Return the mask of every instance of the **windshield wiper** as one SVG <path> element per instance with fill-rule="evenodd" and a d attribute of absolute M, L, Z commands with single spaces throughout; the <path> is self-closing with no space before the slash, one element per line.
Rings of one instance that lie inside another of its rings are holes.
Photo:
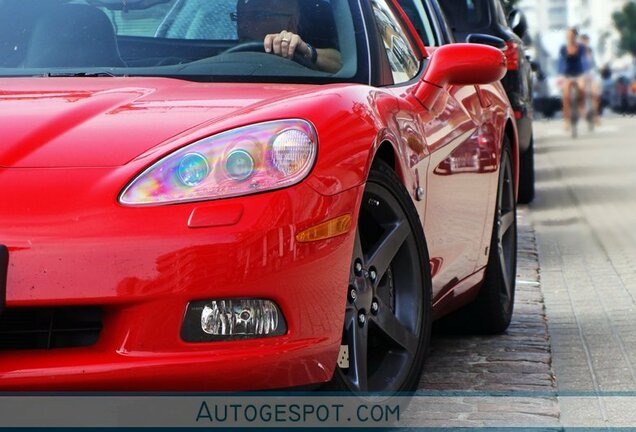
<path fill-rule="evenodd" d="M 124 75 L 116 75 L 110 72 L 106 71 L 102 71 L 98 72 L 48 72 L 41 76 L 48 77 L 109 77 L 126 76 Z"/>

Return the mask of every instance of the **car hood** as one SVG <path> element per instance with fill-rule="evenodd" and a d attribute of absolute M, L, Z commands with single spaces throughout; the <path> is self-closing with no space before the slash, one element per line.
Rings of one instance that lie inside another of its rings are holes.
<path fill-rule="evenodd" d="M 164 78 L 0 78 L 0 135 L 2 142 L 0 149 L 0 167 L 21 168 L 96 167 L 121 166 L 150 149 L 201 124 L 238 115 L 242 112 L 250 111 L 312 87 L 304 85 L 268 84 L 243 84 L 197 83 Z"/>

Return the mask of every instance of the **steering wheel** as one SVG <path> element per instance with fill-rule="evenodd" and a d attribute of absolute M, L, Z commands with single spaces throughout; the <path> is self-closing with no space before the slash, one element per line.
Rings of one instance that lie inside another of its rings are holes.
<path fill-rule="evenodd" d="M 226 54 L 238 52 L 260 52 L 265 53 L 264 44 L 262 41 L 247 41 L 249 42 L 244 42 L 229 48 L 229 49 L 225 50 L 222 54 Z"/>
<path fill-rule="evenodd" d="M 261 41 L 247 41 L 249 42 L 244 42 L 229 48 L 221 54 L 227 54 L 241 52 L 256 52 L 265 53 L 264 43 Z M 309 59 L 302 55 L 295 51 L 293 59 L 286 59 L 291 60 L 305 67 L 310 69 L 314 69 L 314 66 Z M 275 56 L 285 60 L 286 58 L 279 56 Z M 268 54 L 276 55 L 272 53 L 268 53 Z"/>

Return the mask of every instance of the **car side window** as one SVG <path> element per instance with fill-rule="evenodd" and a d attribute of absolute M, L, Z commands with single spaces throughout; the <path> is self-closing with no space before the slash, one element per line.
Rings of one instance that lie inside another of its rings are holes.
<path fill-rule="evenodd" d="M 432 47 L 436 47 L 441 45 L 437 39 L 431 19 L 424 7 L 422 0 L 398 0 L 398 2 L 410 20 L 425 46 Z"/>
<path fill-rule="evenodd" d="M 409 81 L 417 75 L 420 65 L 414 50 L 410 43 L 405 30 L 394 12 L 384 0 L 371 0 L 377 30 L 384 47 L 392 72 L 394 84 L 397 84 Z"/>

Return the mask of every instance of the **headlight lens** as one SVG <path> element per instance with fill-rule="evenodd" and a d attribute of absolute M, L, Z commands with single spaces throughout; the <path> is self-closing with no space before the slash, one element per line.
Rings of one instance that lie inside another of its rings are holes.
<path fill-rule="evenodd" d="M 123 191 L 119 200 L 123 205 L 150 205 L 209 200 L 233 197 L 290 186 L 303 180 L 309 173 L 315 161 L 317 150 L 317 136 L 312 126 L 304 120 L 281 120 L 252 125 L 225 132 L 193 143 L 171 154 L 150 167 L 135 179 Z"/>
<path fill-rule="evenodd" d="M 178 173 L 179 179 L 184 185 L 193 187 L 199 184 L 206 179 L 210 172 L 209 166 L 207 160 L 204 156 L 197 153 L 189 153 L 182 158 L 179 164 Z"/>

